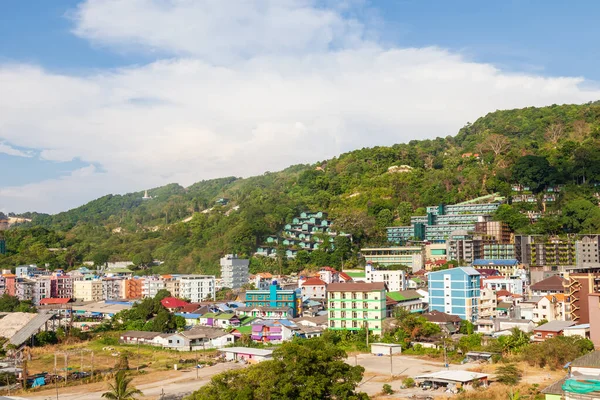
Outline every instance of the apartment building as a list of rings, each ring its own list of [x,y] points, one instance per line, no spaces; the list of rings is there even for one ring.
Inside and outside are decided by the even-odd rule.
[[[52,297],[52,285],[53,281],[48,277],[38,277],[33,280],[34,282],[34,287],[31,301],[36,305],[39,305],[41,300],[45,298],[49,298]]]
[[[478,305],[479,308],[478,313],[478,319],[490,319],[496,316],[497,300],[496,291],[488,287],[481,288],[480,295]]]
[[[385,285],[382,281],[375,283],[333,283],[328,286],[328,323],[329,329],[336,330],[352,330],[356,331],[365,328],[377,335],[381,335],[383,331],[383,321],[386,316],[386,294]]]
[[[179,287],[179,297],[188,299],[193,303],[198,303],[205,300],[215,298],[215,276],[203,275],[182,275],[179,279],[180,284]]]
[[[68,275],[53,275],[51,279],[53,283],[52,283],[54,287],[52,291],[51,297],[56,298],[73,298],[73,279]]]
[[[473,268],[480,269],[494,269],[498,271],[503,277],[509,278],[523,275],[525,271],[521,267],[517,259],[507,260],[485,259],[474,260],[472,264]]]
[[[365,278],[366,282],[370,283],[383,282],[386,286],[388,291],[396,292],[406,290],[407,286],[406,273],[402,270],[376,270],[369,262],[365,267]]]
[[[180,280],[176,277],[169,275],[165,275],[167,276],[163,276],[163,278],[165,282],[165,289],[174,297],[180,297]]]
[[[565,287],[567,284],[567,280],[557,275],[554,275],[533,284],[529,288],[532,296],[544,296],[554,294],[561,294],[565,292]]]
[[[73,284],[73,297],[78,300],[85,301],[93,301],[95,302],[103,300],[103,282],[100,280],[82,280],[80,281],[75,281]]]
[[[565,285],[565,294],[569,300],[568,311],[570,315],[570,319],[580,324],[584,324],[589,323],[589,294],[593,293],[600,292],[600,273],[598,272],[588,273],[573,273],[566,276],[567,281]]]
[[[430,272],[428,276],[429,288],[429,310],[441,312],[458,316],[463,319],[475,322],[478,317],[478,305],[480,294],[480,274],[474,268],[468,267],[461,267],[459,268]]]
[[[244,284],[248,283],[249,274],[248,269],[250,260],[239,258],[234,254],[228,254],[220,259],[221,273],[221,277],[223,281],[223,287],[234,289],[240,288]]]
[[[124,298],[129,300],[134,299],[138,299],[142,298],[142,290],[144,279],[142,278],[132,278],[124,280]]]
[[[142,283],[142,298],[152,297],[151,298],[155,297],[159,290],[166,289],[166,282],[162,277],[158,276],[148,276],[150,277],[145,277]]]
[[[119,278],[103,278],[101,282],[102,282],[102,300],[116,300],[123,299],[123,279]]]
[[[409,267],[415,272],[424,268],[425,256],[425,250],[424,246],[394,246],[396,247],[373,248],[362,248],[361,253],[367,263],[376,264],[383,266],[402,265]]]
[[[281,310],[292,310],[292,317],[296,318],[302,313],[302,306],[301,289],[283,289],[278,285],[277,281],[273,281],[267,290],[248,290],[245,294],[245,299],[246,307],[249,308],[264,307],[268,309]]]
[[[524,295],[524,281],[520,279],[514,278],[507,278],[503,276],[494,276],[481,279],[481,283],[482,287],[487,287],[491,289],[496,291],[501,290],[506,290],[513,294]]]

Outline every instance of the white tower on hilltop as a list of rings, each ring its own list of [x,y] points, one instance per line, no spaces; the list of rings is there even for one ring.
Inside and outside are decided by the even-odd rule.
[[[148,195],[148,191],[146,189],[144,195],[142,199],[144,200],[148,200],[153,198],[152,197]]]

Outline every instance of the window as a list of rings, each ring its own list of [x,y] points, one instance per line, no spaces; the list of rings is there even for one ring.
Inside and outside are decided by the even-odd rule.
[[[334,318],[334,311],[330,311],[330,318]]]

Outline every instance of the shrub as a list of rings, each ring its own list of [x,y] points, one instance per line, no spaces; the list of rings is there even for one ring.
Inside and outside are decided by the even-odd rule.
[[[500,366],[496,369],[497,379],[500,382],[507,385],[516,385],[520,381],[522,374],[520,370],[513,364],[505,364],[507,365]]]
[[[384,384],[382,389],[382,393],[386,395],[390,395],[394,394],[394,390],[392,389],[391,385],[387,384]]]
[[[402,383],[404,387],[410,388],[414,387],[416,383],[415,382],[413,378],[409,377],[405,379],[404,379]]]

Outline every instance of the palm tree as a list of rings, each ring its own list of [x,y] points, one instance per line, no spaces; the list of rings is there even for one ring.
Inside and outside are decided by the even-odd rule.
[[[115,381],[114,385],[109,383],[109,388],[110,390],[102,394],[102,397],[111,400],[135,400],[135,397],[143,394],[142,392],[133,386],[129,386],[132,380],[133,379],[126,376],[126,372],[123,370],[119,370],[115,376]]]

